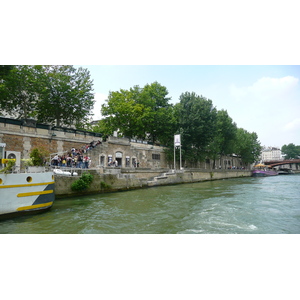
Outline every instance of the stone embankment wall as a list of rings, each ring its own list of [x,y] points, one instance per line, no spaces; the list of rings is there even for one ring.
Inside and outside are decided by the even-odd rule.
[[[103,193],[120,191],[157,186],[197,182],[222,179],[243,177],[247,177],[251,176],[251,172],[246,170],[207,170],[191,169],[182,171],[172,172],[166,169],[153,170],[149,169],[108,169],[105,170],[99,169],[88,170],[94,177],[92,184],[88,189],[82,192],[72,191],[71,188],[71,184],[81,176],[65,176],[55,175],[55,193],[57,198],[82,195]]]
[[[77,130],[69,128],[61,128],[53,127],[48,125],[32,123],[24,123],[24,121],[0,117],[0,143],[6,143],[5,151],[13,151],[20,152],[22,160],[28,158],[30,153],[35,147],[44,147],[51,153],[57,153],[66,151],[70,151],[72,147],[79,148],[86,145],[92,141],[100,139],[100,136],[94,133]]]

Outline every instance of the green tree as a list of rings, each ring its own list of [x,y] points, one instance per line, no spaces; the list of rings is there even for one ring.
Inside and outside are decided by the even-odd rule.
[[[296,146],[295,144],[291,143],[287,145],[286,144],[282,146],[281,150],[284,155],[285,153],[285,159],[295,159],[300,158],[300,145]]]
[[[110,92],[107,101],[106,99],[107,104],[103,104],[101,112],[105,118],[102,121],[101,119],[100,126],[105,130],[101,133],[109,135],[118,129],[122,136],[132,137],[145,138],[145,133],[143,123],[143,118],[147,115],[147,111],[144,105],[137,103],[136,97],[138,96],[137,89],[138,91],[138,86],[136,86],[129,90],[122,89],[119,91],[114,92]]]
[[[0,65],[0,80],[4,78],[9,75],[10,71],[13,70],[15,66],[11,65]]]
[[[215,135],[217,111],[213,105],[212,101],[202,96],[198,96],[193,92],[186,92],[180,95],[180,102],[175,105],[176,113],[178,117],[178,127],[177,132],[182,134],[182,140],[183,158],[194,163],[198,161],[202,161],[207,155],[207,150]]]
[[[258,142],[258,137],[256,133],[255,132],[251,133],[242,128],[238,128],[237,131],[237,138],[235,146],[235,154],[239,155],[244,163],[247,164],[257,161],[260,155],[262,148],[259,141]]]
[[[45,122],[53,124],[57,126],[66,125],[74,125],[78,128],[81,128],[88,119],[94,104],[94,96],[92,92],[93,88],[93,84],[88,70],[80,67],[77,71],[73,66],[67,65],[59,65],[55,66],[43,66],[39,75],[40,85],[38,90],[39,96],[39,100],[37,108],[38,122]]]
[[[154,142],[160,141],[162,143],[168,142],[173,133],[174,128],[173,124],[174,120],[173,115],[173,107],[168,102],[170,98],[166,97],[168,93],[167,89],[156,82],[145,85],[145,87],[134,86],[128,90],[121,89],[120,91],[110,92],[105,104],[102,105],[102,114],[105,118],[99,122],[98,128],[95,130],[102,130],[101,133],[108,135],[112,134],[112,132],[118,130],[120,135],[132,138],[133,137]]]
[[[215,168],[215,161],[218,157],[234,153],[234,148],[236,139],[237,129],[236,123],[234,123],[232,119],[228,114],[226,110],[217,111],[216,122],[216,126],[215,135],[209,146],[209,154],[210,158],[214,160],[213,168]]]
[[[80,129],[88,119],[92,108],[94,104],[92,89],[93,84],[88,70],[82,68],[76,69],[72,66],[41,66],[19,65],[17,66],[0,66],[0,108],[7,113],[18,118],[35,118],[39,122],[43,122],[52,124],[56,123],[56,126],[65,125],[74,125]]]
[[[0,108],[7,113],[18,118],[23,118],[25,119],[33,117],[36,115],[36,107],[38,102],[37,83],[36,73],[39,67],[23,65],[19,65],[12,68],[3,70],[3,74],[2,79],[0,85]]]
[[[147,118],[144,119],[144,124],[149,140],[154,143],[154,142],[159,141],[164,144],[168,144],[173,138],[174,129],[173,106],[168,101],[172,98],[167,97],[168,93],[168,89],[157,82],[153,82],[155,83],[145,85],[141,92],[139,99],[139,102],[149,109],[148,110]]]

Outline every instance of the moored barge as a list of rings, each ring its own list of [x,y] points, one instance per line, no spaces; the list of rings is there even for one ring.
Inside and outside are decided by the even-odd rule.
[[[7,174],[3,173],[0,173],[0,219],[20,215],[41,212],[51,208],[55,199],[54,188],[54,177],[53,172],[49,172],[43,171],[44,172],[14,173]]]

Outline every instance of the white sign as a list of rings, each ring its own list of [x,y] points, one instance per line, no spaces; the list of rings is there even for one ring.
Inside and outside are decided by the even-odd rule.
[[[122,153],[120,152],[116,152],[115,155],[116,158],[122,158]]]
[[[175,147],[177,147],[181,146],[181,136],[179,133],[178,135],[174,135],[174,143]]]

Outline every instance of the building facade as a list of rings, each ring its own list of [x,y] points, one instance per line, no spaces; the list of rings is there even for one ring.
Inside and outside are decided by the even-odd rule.
[[[273,147],[263,148],[261,155],[261,161],[264,162],[275,160],[280,160],[282,159],[281,150],[279,148]]]
[[[0,157],[5,158],[16,158],[16,165],[21,167],[21,160],[30,158],[31,151],[35,148],[45,148],[50,153],[49,162],[57,155],[66,155],[71,152],[71,148],[81,149],[93,142],[97,142],[95,147],[86,152],[90,159],[90,167],[94,168],[98,167],[103,168],[117,166],[120,168],[145,168],[156,169],[165,168],[174,169],[174,162],[168,162],[166,158],[165,148],[160,146],[152,145],[142,141],[132,139],[110,136],[104,141],[100,134],[67,128],[52,127],[47,125],[0,117]],[[194,165],[183,161],[183,168],[212,169],[243,169],[248,166],[243,165],[240,158],[234,155],[221,157],[215,161],[207,159]],[[176,168],[179,169],[179,162]]]
[[[10,156],[17,159],[17,164],[19,167],[22,159],[29,159],[32,149],[43,147],[52,155],[71,152],[71,148],[81,149],[92,142],[100,141],[99,145],[88,151],[88,155],[91,159],[91,163],[90,167],[109,167],[112,163],[117,161],[118,167],[166,168],[166,162],[164,148],[148,144],[141,141],[131,140],[124,138],[110,137],[104,142],[100,135],[96,133],[83,131],[67,128],[62,128],[52,127],[48,125],[31,123],[13,119],[5,118],[0,118],[0,134],[1,156]]]

